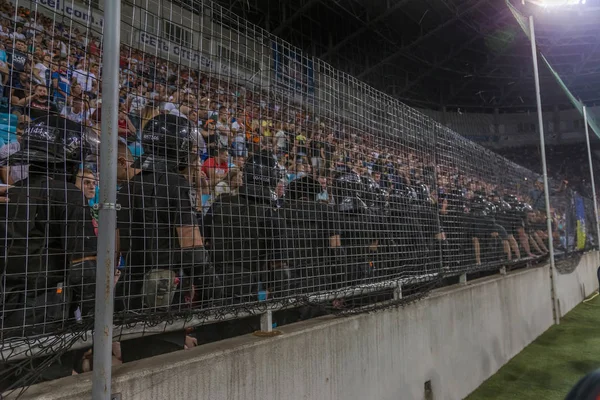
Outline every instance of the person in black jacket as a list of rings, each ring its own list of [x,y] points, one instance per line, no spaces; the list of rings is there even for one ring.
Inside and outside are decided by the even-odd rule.
[[[133,166],[137,172],[119,191],[117,199],[122,208],[118,213],[118,225],[122,252],[127,253],[128,281],[123,282],[130,289],[127,294],[128,310],[137,312],[141,309],[180,311],[184,306],[204,307],[204,302],[210,299],[215,286],[213,280],[214,276],[196,217],[196,200],[188,180],[179,172],[190,162],[192,137],[197,136],[196,127],[192,127],[185,118],[168,114],[155,117],[146,124],[142,136],[143,155]]]
[[[11,156],[10,162],[15,166],[29,164],[29,177],[18,182],[3,193],[7,198],[0,202],[0,234],[4,243],[0,248],[0,272],[3,276],[0,301],[1,334],[4,340],[41,334],[56,333],[81,321],[91,323],[92,319],[85,317],[93,311],[94,305],[96,258],[96,240],[90,209],[81,191],[75,186],[74,181],[80,165],[92,151],[93,135],[80,125],[56,116],[49,116],[33,121],[26,129],[22,139],[20,151]],[[28,361],[28,365],[53,365],[47,371],[36,376],[36,380],[70,375],[73,365],[67,361],[68,354],[60,365],[55,363],[55,359],[42,356]],[[21,370],[17,361],[13,366],[10,359],[0,363],[0,392],[12,385],[19,385],[18,376],[11,375],[15,369]]]
[[[274,205],[275,196],[274,191],[281,175],[275,157],[269,152],[259,152],[250,157],[244,165],[243,172],[243,183],[237,195],[220,195],[204,217],[203,225],[205,237],[210,249],[211,258],[214,263],[216,272],[223,284],[223,297],[227,303],[232,304],[270,297],[286,297],[292,288],[292,278],[288,263],[288,254],[289,244],[286,237],[285,219]]]
[[[213,306],[218,297],[219,284],[214,274],[196,216],[195,194],[190,187],[189,181],[180,171],[186,168],[192,159],[193,139],[198,134],[185,118],[167,114],[155,117],[146,124],[142,136],[143,156],[131,165],[133,173],[118,192],[117,201],[121,208],[117,216],[121,251],[126,257],[127,270],[122,279],[124,291],[118,294],[119,303],[124,304],[124,317],[144,312],[169,315],[188,314],[191,308],[205,308]],[[121,342],[122,360],[126,362],[191,347],[196,341],[182,332],[174,332]]]
[[[358,175],[351,172],[343,172],[333,179],[333,193],[337,208],[341,246],[346,249],[346,265],[343,272],[339,273],[334,279],[334,284],[340,287],[347,287],[366,282],[374,278],[377,274],[378,269],[383,266],[376,263],[380,256],[380,245],[385,235],[384,217],[374,212],[368,206],[364,200],[368,197],[366,188]]]
[[[292,181],[287,188],[284,204],[280,211],[284,216],[290,244],[290,267],[294,281],[294,286],[303,292],[314,292],[331,289],[331,276],[336,274],[343,269],[346,262],[345,252],[341,245],[340,227],[338,221],[338,214],[332,206],[317,201],[317,197],[322,191],[321,184],[311,177],[306,176]]]
[[[14,331],[15,335],[47,329],[44,325],[54,322],[60,325],[67,318],[76,318],[69,308],[66,289],[67,285],[94,285],[95,278],[82,283],[83,276],[75,277],[85,271],[95,271],[96,239],[92,226],[90,209],[84,196],[74,183],[80,165],[91,152],[88,134],[81,125],[55,116],[41,118],[31,123],[24,134],[20,151],[13,155],[10,160],[15,166],[29,163],[29,177],[16,183],[9,191],[10,202],[0,205],[0,233],[8,245],[0,247],[0,270],[5,277],[5,292],[3,312],[4,330],[17,328],[25,322],[28,330]],[[74,286],[79,296],[87,292],[80,286]],[[37,306],[22,308],[26,302]]]

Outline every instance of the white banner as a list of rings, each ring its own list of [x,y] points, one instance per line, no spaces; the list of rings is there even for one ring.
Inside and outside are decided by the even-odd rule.
[[[186,60],[192,63],[196,64],[196,63],[205,68],[211,68],[213,64],[209,57],[198,51],[192,50],[145,32],[138,31],[138,42],[142,44],[159,50],[167,54],[176,56],[175,59],[183,61]],[[145,50],[144,45],[141,50]],[[174,61],[173,57],[169,58]]]
[[[18,0],[10,0],[11,3],[16,6],[25,6],[35,11],[36,10],[52,18],[57,14],[64,15],[84,25],[89,25],[103,28],[103,16],[101,11],[92,9],[91,7],[75,3],[71,0],[30,0],[26,1]],[[39,7],[36,7],[36,3]]]

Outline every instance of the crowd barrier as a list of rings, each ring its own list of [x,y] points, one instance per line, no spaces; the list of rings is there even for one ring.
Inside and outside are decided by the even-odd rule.
[[[115,341],[299,306],[320,306],[332,312],[372,309],[374,303],[398,304],[418,298],[450,278],[534,262],[548,256],[548,236],[556,249],[567,256],[597,247],[592,202],[560,180],[550,182],[551,215],[547,217],[541,176],[465,139],[424,115],[248,23],[212,2],[131,1],[123,1],[118,159],[117,165],[100,165],[98,151],[102,136],[102,11],[89,6],[29,1],[4,2],[0,2],[0,53],[3,97],[0,102],[0,180],[9,187],[6,203],[0,205],[0,263],[2,275],[2,363],[1,380],[11,388],[33,383],[66,352],[90,346],[93,323],[97,238],[109,233],[98,230],[98,171],[113,167],[118,181],[117,210],[118,247],[114,303]]]

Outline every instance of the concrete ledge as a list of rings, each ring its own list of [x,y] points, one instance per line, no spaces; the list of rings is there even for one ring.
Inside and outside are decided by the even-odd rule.
[[[283,335],[272,338],[259,338],[249,335],[206,345],[189,351],[183,351],[127,364],[114,369],[113,393],[121,393],[122,400],[163,399],[257,400],[336,399],[423,399],[425,381],[431,381],[435,399],[462,399],[552,324],[549,269],[545,266],[469,282],[466,286],[457,286],[440,289],[427,298],[406,307],[344,318],[325,317],[282,327]],[[57,399],[70,400],[90,398],[91,373],[32,386],[22,399]]]

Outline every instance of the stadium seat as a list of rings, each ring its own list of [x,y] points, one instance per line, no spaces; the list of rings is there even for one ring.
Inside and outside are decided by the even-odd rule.
[[[9,143],[17,141],[16,129],[17,129],[18,120],[16,115],[6,113],[2,113],[0,116],[0,140],[4,143]]]
[[[8,113],[9,109],[9,99],[6,97],[0,97],[0,113]]]

